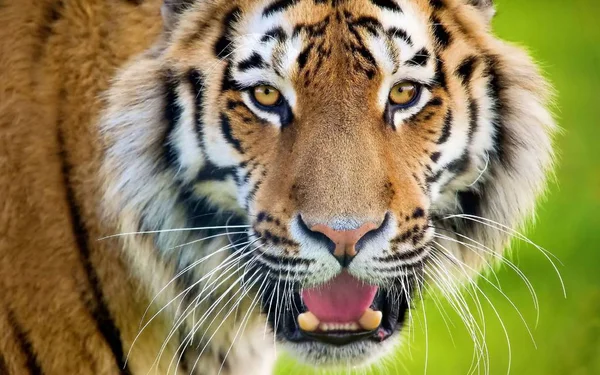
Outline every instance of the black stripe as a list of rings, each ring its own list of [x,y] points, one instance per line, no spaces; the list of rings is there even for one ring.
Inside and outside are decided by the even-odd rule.
[[[221,117],[221,129],[222,133],[225,138],[239,153],[243,154],[244,152],[241,146],[240,141],[233,136],[232,131],[231,124],[228,116],[222,113],[220,117]]]
[[[443,49],[447,48],[450,44],[452,40],[451,35],[441,21],[437,16],[432,16],[431,21],[433,33],[438,45]]]
[[[473,139],[474,134],[478,128],[479,106],[471,94],[471,89],[469,85],[476,65],[478,61],[476,57],[471,56],[464,59],[455,70],[455,74],[460,78],[463,85],[464,86],[469,98],[468,100],[469,126],[468,134],[469,144],[470,145]]]
[[[415,54],[411,59],[406,62],[407,65],[414,66],[426,66],[430,58],[430,53],[424,48],[415,53]]]
[[[257,68],[265,68],[267,65],[263,58],[258,53],[254,52],[250,57],[242,61],[238,64],[238,69],[242,72],[252,69]]]
[[[425,105],[428,106],[438,107],[441,106],[443,104],[443,100],[439,97],[434,97]]]
[[[232,33],[233,24],[237,21],[241,13],[240,8],[235,6],[231,11],[227,13],[223,20],[222,24],[222,33],[217,41],[214,46],[214,52],[216,56],[222,59],[228,58],[233,50],[233,46]]]
[[[236,212],[224,210],[213,203],[206,197],[200,196],[195,193],[191,184],[187,189],[182,189],[178,199],[179,203],[186,209],[186,220],[189,227],[216,227],[242,225],[248,224],[247,220]],[[227,233],[228,229],[211,229],[202,231],[202,236],[206,237],[222,233]],[[231,243],[235,242],[239,239],[239,235],[231,235]]]
[[[39,45],[40,49],[35,51],[33,58],[37,60],[43,55],[46,50],[47,46],[47,40],[52,36],[55,25],[62,17],[63,10],[64,6],[63,0],[55,0],[45,11],[44,18],[39,28],[38,33],[40,41]],[[0,2],[0,8],[2,7],[1,0]]]
[[[228,110],[233,110],[238,107],[240,106],[244,106],[244,105],[243,101],[237,101],[232,99],[228,99],[227,102],[227,106]]]
[[[263,182],[263,180],[259,178],[258,179],[252,188],[249,192],[246,198],[245,203],[246,209],[249,210],[250,204],[253,199],[254,199],[256,194],[261,186]]]
[[[204,107],[204,100],[205,78],[203,74],[199,71],[192,68],[187,74],[187,78],[192,88],[192,93],[195,100],[195,113],[194,117],[195,121],[195,128],[197,133],[198,143],[203,152],[205,151],[204,146],[204,125],[203,121]]]
[[[372,3],[378,7],[397,12],[402,13],[402,10],[398,4],[393,0],[371,0]]]
[[[494,145],[494,151],[492,156],[498,159],[502,163],[507,162],[506,153],[506,146],[508,139],[504,125],[502,121],[505,108],[502,98],[503,91],[506,89],[497,67],[498,63],[491,57],[488,57],[488,63],[487,74],[490,78],[490,81],[488,85],[487,92],[492,99],[493,104],[491,109],[494,114],[492,122],[494,129],[493,141]]]
[[[221,91],[223,92],[231,90],[236,91],[241,91],[245,89],[245,87],[243,87],[236,81],[232,78],[232,65],[230,62],[226,67],[223,76],[221,84]]]
[[[196,362],[190,362],[190,357],[192,357],[191,353],[195,351],[195,348],[192,346],[186,346],[180,350],[182,360],[180,362],[180,371],[184,374],[191,374],[191,367],[187,364]],[[186,340],[187,334],[186,330],[183,328],[179,328],[179,342],[183,342]],[[198,345],[203,345],[200,347],[204,347],[203,341],[202,343],[198,343]]]
[[[391,38],[399,38],[405,41],[409,46],[413,46],[413,42],[411,38],[407,33],[405,30],[396,27],[392,27],[386,31],[387,35]]]
[[[330,16],[328,15],[323,19],[313,24],[299,24],[295,26],[293,32],[292,36],[295,37],[302,32],[306,32],[309,36],[314,37],[319,37],[324,35],[326,27],[330,24]]]
[[[262,243],[272,244],[276,246],[282,244],[295,247],[299,246],[298,244],[288,238],[279,236],[274,234],[269,230],[265,230],[261,233],[259,233],[261,238]]]
[[[470,98],[469,109],[470,120],[468,138],[469,138],[469,142],[470,144],[473,139],[474,135],[478,128],[479,124],[479,106],[475,100],[476,99]]]
[[[228,364],[227,359],[229,352],[228,350],[227,352],[223,350],[222,350],[220,351],[219,352],[219,363],[221,363],[221,367],[223,371],[224,369],[224,373],[229,373],[231,369],[231,367],[229,363]]]
[[[98,331],[101,333],[104,339],[111,349],[115,360],[116,366],[121,370],[123,375],[130,375],[131,373],[125,361],[124,352],[119,330],[116,326],[108,309],[101,287],[100,281],[90,258],[90,249],[88,245],[89,236],[80,212],[80,210],[70,179],[72,168],[68,160],[68,154],[64,143],[64,139],[61,131],[59,130],[58,137],[58,141],[60,149],[60,156],[62,163],[62,171],[66,194],[66,198],[70,212],[72,229],[79,251],[80,259],[85,271],[95,302],[95,306],[89,307],[92,316],[96,322]]]
[[[383,29],[383,27],[379,20],[373,17],[366,16],[362,16],[352,22],[353,25],[365,28],[371,35],[376,36],[378,35],[379,31]]]
[[[177,168],[178,162],[178,155],[172,136],[177,127],[182,115],[183,109],[178,102],[178,96],[177,91],[178,84],[172,73],[166,72],[164,80],[164,86],[166,95],[165,99],[164,118],[167,123],[167,128],[163,138],[163,152],[166,163],[168,167]]]
[[[425,216],[425,212],[423,208],[419,207],[415,209],[412,215],[412,219],[416,219],[421,218]]]
[[[186,226],[191,227],[214,227],[233,226],[247,224],[247,220],[235,212],[224,210],[217,206],[206,197],[199,196],[194,192],[193,185],[189,185],[182,189],[178,197],[178,205],[184,207],[186,214]],[[248,240],[247,234],[231,234],[237,230],[219,229],[206,229],[198,233],[199,238],[226,234],[230,244],[235,246],[227,253],[231,253],[239,249],[236,245]],[[193,285],[196,281],[192,273],[186,273],[176,280],[181,289],[187,288]],[[199,291],[199,286],[193,287],[190,293],[185,296],[186,302],[191,303],[193,298]],[[180,258],[176,263],[178,266],[178,271],[182,271],[190,263],[185,259]],[[178,257],[184,256],[185,252],[178,252]]]
[[[459,158],[452,161],[444,168],[456,175],[460,174],[467,170],[468,167],[470,163],[470,156],[468,150],[469,149],[465,149]]]
[[[355,51],[357,52],[369,63],[375,67],[377,67],[377,63],[375,59],[369,50],[361,44],[361,45],[354,48]]]
[[[429,0],[430,5],[431,5],[434,10],[439,10],[443,9],[445,5],[443,1],[441,0]]]
[[[309,55],[314,45],[312,42],[305,47],[303,51],[299,54],[297,59],[299,67],[299,70],[302,70],[306,65],[308,58]]]
[[[9,375],[8,369],[8,365],[5,358],[1,352],[0,353],[0,374]]]
[[[418,259],[420,260],[412,261],[408,260],[403,263],[393,265],[386,267],[377,267],[373,268],[373,272],[377,272],[383,276],[392,275],[392,277],[400,271],[408,271],[413,273],[413,274],[417,272],[423,267],[425,263],[425,259]]]
[[[200,182],[217,181],[225,181],[229,177],[233,177],[236,172],[236,167],[229,167],[225,168],[216,166],[211,162],[207,160],[204,166],[200,171],[196,177],[196,181]]]
[[[429,185],[430,185],[438,181],[441,177],[445,170],[443,169],[439,169],[435,174],[427,176],[426,179],[426,184]]]
[[[457,194],[457,198],[463,214],[472,215],[479,216],[481,213],[481,202],[484,191],[485,185],[480,186],[478,191],[471,190],[459,192]],[[474,226],[478,224],[466,219],[465,225],[470,226]]]
[[[279,267],[282,266],[308,266],[314,263],[314,260],[310,259],[298,258],[283,257],[275,256],[270,255],[263,252],[258,252],[257,257],[261,258],[261,259]]]
[[[265,43],[275,38],[278,42],[282,42],[287,36],[285,32],[282,27],[277,27],[266,32],[262,38],[261,37],[261,42]]]
[[[447,86],[447,82],[444,64],[443,63],[438,57],[436,60],[436,70],[435,74],[434,79],[438,86],[439,86],[445,89]]]
[[[270,223],[274,223],[278,226],[281,227],[281,221],[267,212],[263,211],[260,211],[256,217],[256,224],[262,223],[263,222]]]
[[[299,1],[297,0],[277,0],[274,2],[266,8],[265,8],[263,12],[263,16],[269,16],[275,13],[283,11],[290,7],[294,5]]]
[[[8,310],[7,313],[8,322],[12,328],[13,331],[20,349],[24,355],[26,360],[26,365],[31,375],[42,375],[43,373],[41,366],[38,359],[37,355],[34,350],[32,344],[27,335],[24,329],[19,323],[11,310]]]
[[[463,60],[456,70],[455,74],[460,78],[463,85],[467,85],[471,80],[475,65],[477,62],[477,58],[473,56],[470,56]]]
[[[445,117],[444,123],[441,136],[440,137],[437,142],[439,144],[445,143],[448,139],[450,137],[453,119],[453,115],[451,111],[449,110]]]
[[[384,262],[403,261],[410,260],[423,254],[426,249],[423,247],[408,251],[390,255],[389,256],[381,257],[376,258],[377,261]],[[398,241],[399,243],[405,241]]]

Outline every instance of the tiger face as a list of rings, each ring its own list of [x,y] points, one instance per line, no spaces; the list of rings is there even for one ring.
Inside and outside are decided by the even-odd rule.
[[[378,357],[399,340],[412,302],[426,282],[457,286],[480,271],[483,265],[500,257],[508,234],[531,210],[551,163],[552,119],[546,109],[545,86],[529,59],[521,52],[494,39],[488,32],[492,6],[484,1],[367,0],[339,1],[293,0],[236,0],[232,1],[167,1],[163,8],[167,31],[161,44],[145,58],[161,62],[153,65],[161,74],[154,92],[165,112],[145,117],[151,123],[159,117],[165,137],[153,135],[154,142],[165,150],[152,156],[154,169],[122,204],[140,212],[140,196],[157,195],[156,199],[148,198],[141,219],[145,228],[160,229],[174,216],[195,224],[199,207],[218,212],[223,224],[249,225],[245,233],[230,238],[236,256],[245,259],[244,277],[277,339],[303,360],[323,365],[364,363]],[[165,195],[164,190],[172,191],[173,202],[151,210]],[[134,116],[120,114],[107,122],[113,128]],[[114,155],[133,145],[117,140],[110,148]],[[132,170],[121,162],[114,170]],[[136,181],[130,175],[120,188]],[[142,194],[139,189],[156,189]]]

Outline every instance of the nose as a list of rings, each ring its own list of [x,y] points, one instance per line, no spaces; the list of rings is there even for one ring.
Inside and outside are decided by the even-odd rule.
[[[304,232],[310,237],[322,243],[327,246],[329,250],[343,267],[347,267],[358,253],[363,245],[369,238],[374,236],[381,232],[385,226],[388,216],[378,224],[372,222],[368,222],[355,229],[349,230],[336,230],[325,224],[317,224],[310,227],[305,223],[301,216],[299,217],[300,225]]]

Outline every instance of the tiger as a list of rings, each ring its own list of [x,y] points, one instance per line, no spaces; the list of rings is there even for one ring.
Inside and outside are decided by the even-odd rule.
[[[527,52],[496,37],[491,27],[496,5],[490,0],[5,0],[0,3],[0,95],[0,374],[203,374],[273,374],[280,349],[319,369],[378,364],[404,344],[413,308],[427,289],[438,288],[449,294],[464,287],[502,260],[512,235],[531,218],[554,166],[552,90]]]

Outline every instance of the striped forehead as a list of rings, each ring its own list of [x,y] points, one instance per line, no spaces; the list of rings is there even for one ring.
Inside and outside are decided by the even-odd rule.
[[[409,68],[426,66],[429,62],[428,57],[433,49],[433,43],[428,28],[428,19],[426,15],[409,1],[395,1],[399,8],[380,7],[376,18],[381,26],[381,34],[370,36],[369,41],[370,49],[375,52],[382,50],[388,52],[383,56],[376,56],[386,73],[393,74],[402,67]]]
[[[249,87],[254,85],[268,83],[276,86],[282,90],[293,107],[294,95],[288,78],[292,75],[298,55],[302,47],[302,38],[293,37],[294,26],[285,11],[294,1],[269,0],[259,2],[241,18],[235,28],[236,37],[233,43],[233,66],[232,75],[236,82],[242,86]]]
[[[433,41],[429,32],[427,15],[410,1],[399,0],[318,1],[312,0],[268,0],[258,2],[245,12],[236,25],[232,59],[234,66],[232,73],[236,81],[245,87],[263,83],[269,83],[285,89],[298,70],[298,60],[306,49],[316,39],[324,36],[300,32],[299,25],[309,25],[318,23],[327,17],[334,17],[336,13],[342,14],[347,24],[352,24],[362,35],[364,45],[384,77],[393,77],[397,75],[407,78],[426,83],[432,80],[435,72],[433,53]],[[313,10],[309,13],[308,6]]]

